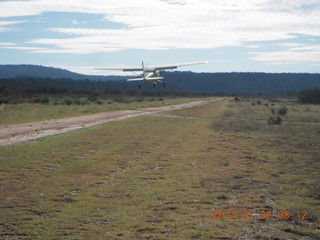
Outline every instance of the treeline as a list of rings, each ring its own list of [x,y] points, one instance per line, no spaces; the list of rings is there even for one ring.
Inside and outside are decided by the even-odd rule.
[[[261,94],[265,95],[280,94],[297,94],[300,90],[309,89],[320,88],[320,74],[316,73],[274,73],[252,72],[236,72],[204,73],[182,72],[161,72],[167,83],[167,88],[160,91],[178,91],[196,93],[235,95],[256,95]],[[71,90],[87,89],[92,88],[101,89],[105,88],[118,89],[122,91],[129,89],[137,89],[137,83],[125,81],[127,77],[123,76],[94,76],[79,74],[62,69],[42,66],[30,65],[0,65],[0,86],[4,86],[9,90],[14,89],[21,90],[44,87],[51,88],[63,88]],[[159,88],[153,89],[152,84],[144,84],[143,90],[150,91],[159,91]]]
[[[143,84],[143,88],[140,90],[137,83],[124,81],[117,81],[87,80],[76,80],[64,78],[57,79],[45,78],[30,78],[18,77],[16,78],[0,79],[0,86],[5,89],[9,92],[15,92],[38,93],[50,93],[54,94],[56,93],[79,92],[94,91],[98,92],[113,91],[113,90],[123,92],[133,89],[140,92],[145,91],[156,92],[154,91],[171,92],[181,92],[180,89],[172,85],[165,88],[160,87],[154,88],[153,89],[152,84]]]
[[[164,72],[162,73],[167,83],[165,89],[161,86],[154,88],[152,84],[144,83],[142,89],[138,89],[138,82],[128,82],[125,80],[112,81],[83,79],[81,80],[75,80],[71,78],[47,78],[28,77],[0,78],[0,85],[2,93],[49,94],[74,94],[72,93],[110,95],[120,93],[126,95],[147,95],[160,94],[165,95],[173,93],[177,95],[184,94],[233,95],[284,95],[297,96],[299,92],[305,89],[320,89],[320,74],[296,73],[241,73],[237,72],[233,73],[204,73],[182,72]],[[48,70],[53,71],[53,69]]]
[[[307,89],[302,91],[298,94],[298,98],[299,102],[307,104],[320,104],[320,89]]]
[[[61,79],[54,79],[46,78],[42,79],[36,78],[27,78],[17,77],[19,78],[7,79],[0,79],[0,104],[5,103],[18,103],[25,102],[48,103],[49,99],[58,104],[82,104],[92,102],[98,103],[102,99],[110,99],[114,102],[122,102],[126,103],[133,100],[136,101],[143,101],[150,98],[157,97],[184,97],[205,96],[205,94],[199,94],[182,91],[174,86],[168,86],[164,89],[160,84],[155,89],[152,84],[144,83],[142,89],[139,88],[137,83],[135,83],[124,81],[103,81],[83,80]]]
[[[174,72],[167,72],[163,74],[169,84],[174,84],[184,91],[191,91],[197,93],[222,93],[228,95],[250,94],[255,95],[261,94],[266,95],[277,94],[275,95],[286,94],[289,92],[295,94],[304,89],[320,88],[320,74],[306,73],[257,73],[251,72],[213,73]]]

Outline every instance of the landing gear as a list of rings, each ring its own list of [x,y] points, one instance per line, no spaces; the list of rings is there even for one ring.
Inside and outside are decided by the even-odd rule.
[[[158,82],[162,84],[162,87],[166,87],[166,82],[163,82],[158,80]],[[156,88],[157,82],[153,82],[153,87]],[[138,86],[141,90],[142,87],[142,83],[139,83]]]

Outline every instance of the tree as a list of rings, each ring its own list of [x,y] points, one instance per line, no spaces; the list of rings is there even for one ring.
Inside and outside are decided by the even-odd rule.
[[[298,100],[302,103],[316,104],[320,104],[320,89],[305,89],[307,90],[300,91],[298,95]]]

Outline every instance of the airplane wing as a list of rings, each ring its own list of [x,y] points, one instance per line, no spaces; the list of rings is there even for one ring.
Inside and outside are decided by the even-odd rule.
[[[177,69],[179,67],[188,66],[202,64],[208,64],[208,61],[202,61],[200,62],[181,63],[179,64],[166,65],[152,66],[157,70],[162,70]]]
[[[179,67],[195,65],[202,64],[208,64],[208,61],[203,61],[199,62],[195,62],[185,63],[166,65],[161,65],[149,66],[145,68],[144,67],[142,63],[142,67],[111,67],[93,68],[96,70],[110,70],[125,71],[132,72],[139,71],[143,71],[147,69],[154,71],[155,70],[171,70],[176,69]]]
[[[104,67],[102,68],[94,68],[94,70],[109,70],[124,71],[128,71],[132,72],[137,71],[143,71],[143,68],[141,67]]]

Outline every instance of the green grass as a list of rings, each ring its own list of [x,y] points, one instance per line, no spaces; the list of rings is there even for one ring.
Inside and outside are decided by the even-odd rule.
[[[170,112],[171,114],[197,117],[196,119],[147,116],[112,123],[96,127],[43,138],[38,141],[17,146],[0,148],[0,187],[2,199],[0,203],[0,239],[240,239],[314,239],[318,237],[320,205],[318,196],[319,176],[319,134],[317,126],[306,123],[271,126],[265,121],[252,121],[258,123],[259,127],[251,128],[238,123],[247,112],[258,112],[257,119],[268,115],[260,105],[252,105],[248,102],[242,101],[238,104],[226,99],[219,102],[212,102],[202,106]],[[277,219],[276,212],[281,211],[308,211],[309,220],[295,219],[289,221]],[[263,210],[273,210],[272,219],[260,220],[256,217],[252,219],[240,219],[241,212],[250,210],[258,214]],[[211,219],[214,210],[236,211],[239,219]],[[237,117],[225,116],[225,112],[230,110],[230,105],[234,105],[231,111],[236,111]],[[288,110],[287,121],[293,117]],[[311,112],[320,110],[316,106]],[[296,109],[302,106],[293,105]]]
[[[135,109],[153,107],[158,107],[176,104],[184,103],[197,99],[187,98],[158,98],[146,98],[142,101],[135,101],[135,98],[131,99],[127,98],[128,102],[115,102],[111,100],[102,100],[102,104],[91,103],[84,105],[54,105],[53,103],[49,104],[30,103],[10,104],[6,104],[0,105],[0,126],[4,125],[22,123],[52,119],[56,119],[91,114],[108,111]]]

